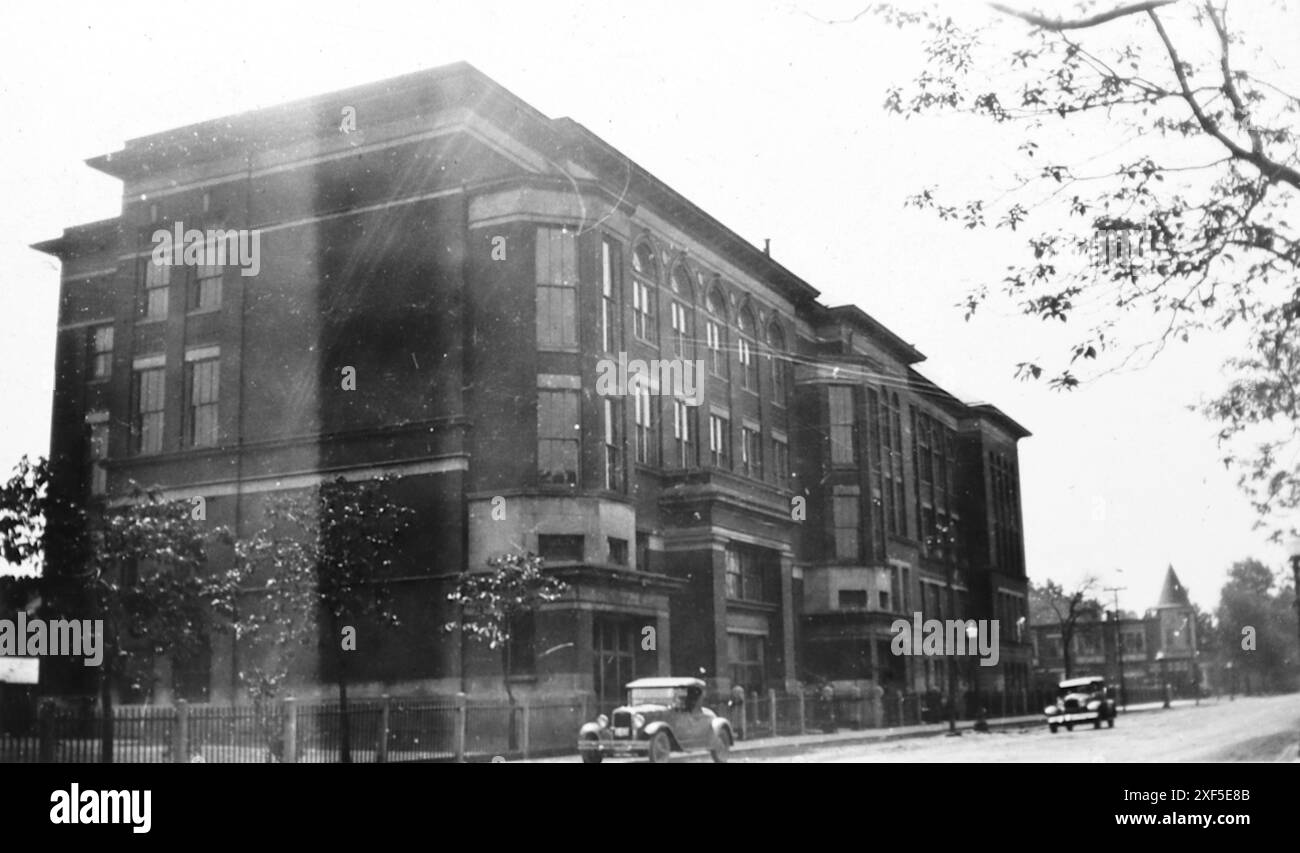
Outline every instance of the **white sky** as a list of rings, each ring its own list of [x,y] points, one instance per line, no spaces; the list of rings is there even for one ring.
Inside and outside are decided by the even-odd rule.
[[[964,398],[992,401],[1035,433],[1020,446],[1027,557],[1031,578],[1072,581],[1088,571],[1127,587],[1120,602],[1128,610],[1153,605],[1167,564],[1173,564],[1195,601],[1213,608],[1229,563],[1253,554],[1280,568],[1282,555],[1253,530],[1251,509],[1218,459],[1213,425],[1186,409],[1221,383],[1219,365],[1231,342],[1203,339],[1173,350],[1152,366],[1064,395],[1013,380],[1015,363],[1064,348],[1062,333],[1016,316],[1005,302],[966,324],[955,304],[972,284],[997,279],[1018,245],[939,223],[932,214],[903,209],[903,198],[930,184],[963,190],[1004,186],[1018,139],[1014,129],[951,121],[900,121],[880,109],[887,85],[905,84],[920,65],[908,36],[864,18],[853,24],[826,24],[862,9],[857,2],[525,3],[251,3],[232,0],[218,4],[12,4],[0,13],[0,113],[5,117],[0,238],[0,379],[6,405],[0,428],[0,467],[47,451],[58,277],[56,261],[27,248],[73,224],[114,216],[120,209],[120,184],[82,164],[85,158],[119,149],[127,138],[465,59],[548,115],[577,119],[757,246],[770,236],[774,257],[822,291],[825,302],[856,302],[929,356],[920,370]]]

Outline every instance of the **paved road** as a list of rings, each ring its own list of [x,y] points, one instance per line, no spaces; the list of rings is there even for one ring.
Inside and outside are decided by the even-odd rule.
[[[1300,741],[1300,695],[1212,700],[1199,706],[1122,715],[1113,729],[1094,730],[1089,726],[1051,734],[1044,725],[1000,730],[985,734],[967,733],[959,737],[925,737],[871,744],[791,748],[771,754],[733,754],[732,762],[802,762],[825,763],[868,762],[1112,762],[1253,761],[1297,760],[1297,745]]]

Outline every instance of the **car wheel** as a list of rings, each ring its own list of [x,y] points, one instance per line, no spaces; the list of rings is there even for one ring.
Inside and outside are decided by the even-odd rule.
[[[1107,720],[1107,724],[1108,728],[1112,728],[1113,730],[1115,724],[1115,720],[1113,716]]]
[[[601,763],[603,756],[601,752],[597,749],[588,749],[582,751],[582,761],[585,763]],[[585,739],[587,742],[598,743],[599,739],[596,735],[588,735]]]
[[[671,742],[668,733],[662,730],[655,733],[650,740],[648,756],[650,763],[668,763],[671,752]]]
[[[1094,730],[1100,730],[1102,722],[1100,718],[1094,720]]]
[[[1067,731],[1073,731],[1074,725],[1073,723],[1067,723],[1066,726]]]
[[[1049,729],[1052,734],[1056,734],[1058,732],[1059,724],[1049,724]]]
[[[729,752],[731,745],[731,737],[729,733],[724,730],[718,734],[716,747],[710,750],[711,755],[715,763],[727,763],[729,756]]]

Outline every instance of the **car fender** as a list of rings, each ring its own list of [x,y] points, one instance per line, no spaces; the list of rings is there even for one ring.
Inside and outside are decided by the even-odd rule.
[[[736,742],[728,719],[717,717],[711,721],[713,734],[715,738],[720,738],[724,732],[729,736],[732,743]]]
[[[681,748],[671,727],[666,721],[654,721],[644,727],[643,731],[646,741],[653,737],[660,731],[665,731],[668,735],[671,745],[674,750],[680,750]]]
[[[608,729],[595,722],[587,722],[580,727],[579,738],[585,738],[590,735],[594,735],[598,738],[603,739],[607,739],[612,736]]]

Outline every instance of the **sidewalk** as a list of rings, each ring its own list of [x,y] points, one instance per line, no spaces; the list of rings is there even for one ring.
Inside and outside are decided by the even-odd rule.
[[[889,741],[910,738],[942,736],[948,731],[948,722],[897,727],[850,730],[843,730],[832,733],[814,732],[802,735],[779,736],[736,742],[731,749],[733,755],[758,755],[797,751],[820,746],[844,746]],[[988,719],[989,728],[1045,727],[1044,714],[1038,714]],[[1159,710],[1164,706],[1160,701],[1131,705],[1118,713],[1120,722],[1128,714]],[[670,761],[674,763],[697,763],[711,761],[707,753],[673,754]],[[580,760],[575,750],[573,754],[509,763],[572,763]],[[974,721],[964,720],[956,723],[957,732],[973,732]],[[1197,702],[1193,699],[1182,699],[1171,702],[1171,708],[1193,707]],[[606,759],[613,761],[642,761],[645,759]]]

